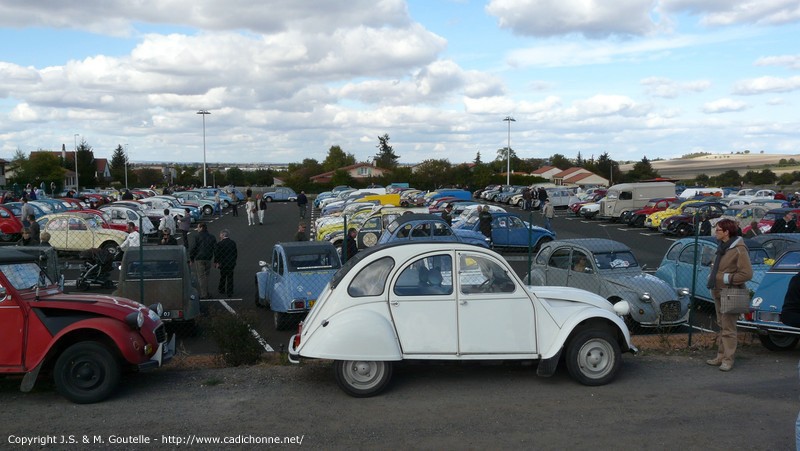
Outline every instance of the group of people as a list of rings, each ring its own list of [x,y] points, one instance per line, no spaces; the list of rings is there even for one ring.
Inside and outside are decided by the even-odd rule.
[[[523,209],[530,212],[537,204],[539,208],[544,209],[545,201],[548,200],[548,194],[545,188],[541,186],[537,188],[527,187],[522,190],[523,204]]]
[[[197,227],[197,233],[194,237],[194,241],[189,253],[190,262],[194,268],[198,277],[200,299],[207,299],[211,297],[211,293],[209,289],[209,278],[212,265],[220,271],[218,289],[219,296],[232,297],[234,290],[234,271],[238,257],[237,244],[231,239],[229,229],[224,229],[218,233],[219,240],[209,233],[207,224],[201,222]]]

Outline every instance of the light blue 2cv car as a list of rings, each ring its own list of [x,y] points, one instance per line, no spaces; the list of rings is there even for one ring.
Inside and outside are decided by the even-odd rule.
[[[273,247],[271,264],[260,260],[261,271],[256,273],[256,306],[270,308],[274,313],[275,326],[277,330],[285,330],[294,326],[305,317],[326,285],[341,266],[340,258],[335,247],[330,242],[324,241],[316,242],[304,241],[279,243]]]

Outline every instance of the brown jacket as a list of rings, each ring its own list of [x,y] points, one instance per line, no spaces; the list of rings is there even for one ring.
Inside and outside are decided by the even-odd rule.
[[[719,268],[716,275],[715,289],[713,295],[715,299],[719,299],[721,287],[732,285],[738,287],[743,287],[745,283],[752,278],[753,272],[749,256],[749,252],[741,237],[732,238],[734,242],[721,258]]]

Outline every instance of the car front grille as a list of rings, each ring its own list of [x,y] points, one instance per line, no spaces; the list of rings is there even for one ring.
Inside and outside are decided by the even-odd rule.
[[[156,338],[158,343],[165,343],[167,340],[167,335],[165,326],[162,322],[154,331],[154,334]]]
[[[681,302],[676,300],[664,302],[660,305],[661,313],[661,322],[671,322],[678,321],[681,316]]]

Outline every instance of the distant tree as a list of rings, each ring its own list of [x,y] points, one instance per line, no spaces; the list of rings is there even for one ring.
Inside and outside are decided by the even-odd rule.
[[[732,169],[724,172],[718,175],[715,179],[715,184],[719,186],[738,186],[742,183],[742,178],[738,171]]]
[[[22,189],[29,183],[37,187],[44,183],[46,191],[50,191],[50,183],[55,183],[58,189],[62,188],[65,173],[65,169],[61,166],[59,157],[54,154],[40,149],[37,153],[32,153],[30,157],[25,157],[20,150],[16,152],[10,167],[14,168],[15,176],[8,181],[12,183],[16,183]]]
[[[160,185],[164,183],[163,175],[161,171],[157,169],[149,168],[140,168],[134,171],[137,177],[139,184],[143,186]]]
[[[97,186],[97,180],[96,178],[97,168],[93,152],[91,146],[89,146],[85,139],[82,139],[78,146],[77,153],[78,179],[81,187],[94,188]]]
[[[447,179],[451,172],[452,166],[448,160],[444,159],[435,160],[430,159],[424,161],[417,166],[416,170],[413,174],[413,185],[419,189],[428,189],[432,190],[444,186],[451,184],[451,181]]]
[[[610,183],[616,183],[615,181],[621,180],[621,176],[618,165],[615,161],[611,159],[607,152],[603,152],[597,160],[594,172],[598,175],[609,178]]]
[[[474,164],[477,165],[482,164],[481,157],[481,153],[478,151],[474,160],[473,161]]]
[[[335,170],[332,177],[331,181],[331,185],[334,186],[344,185],[349,186],[354,186],[355,182],[354,178],[350,175],[348,171],[342,170]]]
[[[251,185],[260,186],[271,186],[274,182],[274,178],[271,171],[264,169],[259,169],[246,173],[247,183]]]
[[[197,175],[201,168],[197,167],[176,165],[175,169],[176,171],[176,176],[174,182],[179,185],[188,186],[194,185],[197,186],[202,182],[202,177]],[[130,185],[130,179],[129,182]]]
[[[235,186],[243,186],[247,184],[247,182],[244,171],[237,167],[233,167],[226,170],[226,177],[228,184],[231,184]]]
[[[654,170],[649,160],[644,156],[640,162],[635,163],[633,167],[626,175],[626,180],[631,181],[637,181],[650,179],[659,177],[660,176],[658,172]]]
[[[110,171],[112,180],[118,182],[124,186],[125,178],[125,173],[128,162],[127,156],[122,145],[118,144],[117,148],[113,151],[110,163]]]
[[[700,186],[707,186],[709,183],[710,177],[706,174],[701,174],[697,176],[696,176],[694,180],[694,183]]]
[[[584,163],[585,163],[583,159],[580,151],[579,151],[576,158],[575,162],[575,166],[578,167],[584,167]]]
[[[378,152],[375,157],[376,166],[385,169],[393,169],[396,167],[399,156],[395,154],[393,148],[389,143],[390,138],[388,134],[378,137],[379,143],[378,147]]]
[[[335,146],[331,146],[325,159],[322,163],[322,172],[326,172],[333,171],[337,169],[356,164],[355,155],[346,153],[342,150],[340,146],[336,145]]]
[[[553,154],[550,159],[551,165],[556,167],[562,170],[568,169],[573,166],[572,162],[567,158],[563,155],[559,154]]]
[[[790,185],[794,183],[795,179],[792,173],[782,173],[778,178],[777,184],[781,185]]]

